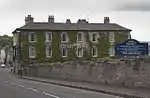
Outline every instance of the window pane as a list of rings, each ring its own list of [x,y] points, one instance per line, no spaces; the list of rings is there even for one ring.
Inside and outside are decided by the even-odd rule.
[[[47,46],[46,49],[46,56],[52,56],[52,50],[50,46]]]
[[[30,41],[35,41],[35,34],[34,33],[30,33]]]
[[[66,41],[66,34],[62,34],[62,41]]]
[[[93,50],[93,56],[97,55],[96,54],[96,52],[94,48]]]
[[[96,34],[92,34],[92,41],[96,41]]]
[[[46,41],[49,41],[47,42],[52,41],[52,34],[49,32],[47,32],[46,35]]]
[[[51,33],[48,33],[47,37],[48,35],[48,41],[51,41]]]
[[[92,49],[92,54],[93,56],[97,56],[97,49],[95,48]]]
[[[82,41],[82,33],[78,33],[78,41]]]
[[[63,48],[62,49],[62,56],[67,56],[67,49]]]
[[[109,35],[109,40],[110,42],[114,42],[115,40],[114,36],[115,38],[114,32],[110,32]]]
[[[35,57],[36,55],[36,51],[35,47],[31,46],[29,48],[29,56],[31,57]]]
[[[82,57],[82,49],[80,48],[78,48],[77,52],[77,56],[80,57]]]

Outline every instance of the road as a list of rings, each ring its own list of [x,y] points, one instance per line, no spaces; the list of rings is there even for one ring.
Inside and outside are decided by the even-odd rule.
[[[0,68],[0,98],[120,98],[115,96],[103,94],[89,91],[84,90],[76,89],[60,86],[58,86],[50,84],[43,83],[32,81],[21,79],[18,78],[11,75],[6,69]]]

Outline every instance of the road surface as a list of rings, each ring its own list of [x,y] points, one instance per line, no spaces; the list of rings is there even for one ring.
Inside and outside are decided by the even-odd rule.
[[[0,98],[120,98],[115,96],[103,94],[89,91],[84,90],[76,89],[60,86],[58,86],[50,84],[43,83],[32,81],[21,79],[18,78],[11,75],[6,69],[0,68]]]

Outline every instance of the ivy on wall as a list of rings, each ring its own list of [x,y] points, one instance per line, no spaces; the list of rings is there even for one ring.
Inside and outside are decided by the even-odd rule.
[[[77,57],[76,52],[76,47],[74,47],[68,48],[68,56],[64,58],[64,57],[61,56],[61,50],[60,46],[61,38],[61,32],[56,31],[52,31],[52,57],[48,58],[46,57],[45,52],[45,31],[34,31],[36,32],[36,36],[37,40],[36,45],[35,43],[37,56],[35,59],[29,59],[28,46],[30,45],[28,41],[28,34],[29,33],[25,32],[21,35],[23,36],[22,39],[22,59],[28,61],[33,62],[31,63],[38,62],[52,62],[50,63],[59,62],[64,62],[70,60],[93,60],[99,58],[109,57],[109,50],[110,46],[109,39],[109,34],[106,32],[99,32],[100,37],[98,39],[98,43],[95,43],[97,44],[91,42],[89,37],[89,33],[88,32],[84,32],[85,34],[86,42],[87,42],[89,47],[85,49],[84,50],[84,54],[82,58]],[[67,33],[69,37],[69,44],[76,44],[77,40],[77,31],[67,31]],[[115,32],[115,42],[117,43],[125,40],[129,37],[126,34]],[[92,48],[94,46],[96,46],[98,50],[98,57],[93,58],[91,54]]]

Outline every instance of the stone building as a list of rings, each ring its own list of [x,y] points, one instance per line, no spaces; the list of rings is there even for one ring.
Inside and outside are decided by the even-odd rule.
[[[62,23],[63,22],[55,22],[55,20],[54,16],[49,16],[48,18],[48,22],[34,22],[34,18],[30,15],[28,15],[25,19],[25,25],[16,29],[13,33],[13,43],[14,59],[13,59],[16,66],[19,66],[20,64],[31,63],[40,62],[38,63],[47,62],[62,62],[70,60],[88,60],[106,57],[109,57],[114,56],[114,47],[115,43],[119,43],[131,38],[130,32],[133,30],[131,30],[126,28],[118,24],[114,23],[110,23],[110,21],[109,17],[104,17],[104,23],[89,23],[87,20],[83,19],[79,19],[76,23],[72,23],[70,19],[66,19],[66,22]]]

